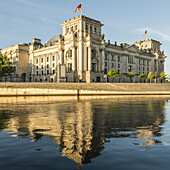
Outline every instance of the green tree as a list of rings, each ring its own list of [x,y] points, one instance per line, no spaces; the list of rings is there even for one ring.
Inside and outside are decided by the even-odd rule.
[[[147,77],[148,76],[144,73],[141,73],[138,77],[141,79],[142,78],[146,79]]]
[[[132,72],[129,72],[127,76],[128,77],[130,77],[130,82],[132,82],[132,78],[136,75]]]
[[[4,55],[0,54],[0,78],[1,78],[5,76],[10,76],[15,70],[16,69],[12,66],[11,65],[11,64],[8,58],[3,56]]]
[[[117,73],[117,71],[113,69],[109,71],[107,75],[108,76],[113,78],[115,84],[115,77],[119,77],[120,75],[118,71]]]
[[[149,80],[150,78],[150,84],[153,77],[153,75],[151,71],[148,75]]]
[[[164,82],[165,78],[166,80],[166,75],[164,71],[163,70],[160,74],[161,81],[162,79],[164,84]]]

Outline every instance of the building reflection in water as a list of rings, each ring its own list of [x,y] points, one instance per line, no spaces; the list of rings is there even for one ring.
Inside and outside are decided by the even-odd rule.
[[[138,138],[137,142],[133,144],[138,145],[143,145],[148,148],[151,145],[161,144],[161,141],[156,140],[156,138],[161,136],[162,125],[165,123],[164,107],[165,101],[153,101],[149,102],[149,100],[145,102],[123,102],[117,101],[97,101],[99,102],[90,101],[76,102],[78,101],[48,104],[38,105],[40,104],[13,105],[12,108],[6,108],[6,112],[1,107],[0,116],[0,129],[10,130],[11,136],[22,138],[31,138],[32,142],[38,141],[45,135],[50,136],[54,143],[58,144],[61,148],[57,148],[62,152],[62,155],[74,161],[79,164],[79,169],[81,169],[81,164],[86,164],[90,163],[92,158],[99,156],[104,147],[104,143],[111,138]]]

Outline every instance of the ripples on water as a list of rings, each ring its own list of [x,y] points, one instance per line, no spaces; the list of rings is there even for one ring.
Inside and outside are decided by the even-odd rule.
[[[81,98],[78,100],[75,98],[58,98],[54,97],[46,98],[35,98],[0,98],[0,169],[29,169],[169,169],[170,147],[170,137],[169,133],[170,127],[170,117],[169,113],[170,107],[170,103],[167,98],[145,98],[141,97],[135,98],[116,97],[100,99],[94,98]]]

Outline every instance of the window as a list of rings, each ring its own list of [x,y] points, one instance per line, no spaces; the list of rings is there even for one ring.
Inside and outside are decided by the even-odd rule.
[[[36,59],[36,63],[38,63],[38,59]]]
[[[140,72],[140,68],[139,66],[139,70]]]
[[[104,59],[107,60],[107,55],[106,53]]]
[[[112,62],[114,60],[114,56],[112,54],[111,59]]]
[[[55,61],[55,56],[53,56],[53,61]]]
[[[72,58],[72,50],[69,50],[67,53],[67,58]]]
[[[141,64],[141,60],[139,58],[139,66]]]
[[[104,74],[107,74],[107,68],[104,69]]]
[[[112,63],[112,69],[114,67],[114,63]]]
[[[118,68],[120,68],[120,64],[118,64]]]
[[[43,65],[42,64],[41,69],[43,69]]]
[[[77,24],[75,27],[75,30],[77,30]]]
[[[53,74],[55,74],[55,70],[53,70]]]
[[[86,23],[86,31],[88,31],[88,25]]]
[[[41,62],[43,63],[43,58],[41,58]]]
[[[49,68],[49,64],[47,64],[47,68]]]
[[[68,66],[68,72],[72,72],[72,63],[69,63]]]
[[[92,26],[90,26],[90,32],[92,32]]]
[[[73,25],[71,28],[71,31],[73,31]]]
[[[97,31],[96,26],[94,29],[95,34]]]
[[[42,70],[42,74],[43,76],[43,72]]]
[[[145,69],[143,66],[143,71],[144,73]]]
[[[132,70],[132,66],[129,66],[128,68],[128,72],[131,72]]]
[[[147,68],[147,72],[149,72],[149,68]]]
[[[95,64],[93,62],[91,65],[92,72],[95,72]]]
[[[47,70],[47,75],[49,75],[49,70]]]
[[[55,67],[55,63],[53,63],[53,67]]]
[[[67,28],[67,33],[69,33],[69,28]]]
[[[49,62],[49,57],[47,57],[47,62]]]
[[[120,62],[120,56],[117,56],[117,61]]]
[[[143,59],[143,65],[145,65],[145,61]]]
[[[107,67],[107,62],[105,62],[105,67]]]
[[[92,58],[96,58],[96,51],[94,50],[91,51],[91,56]]]
[[[149,61],[147,61],[147,66],[149,66]]]
[[[38,70],[38,66],[36,66],[37,71]]]
[[[128,56],[128,63],[133,63],[133,56]]]
[[[37,70],[37,75],[38,77],[38,73],[39,73]]]

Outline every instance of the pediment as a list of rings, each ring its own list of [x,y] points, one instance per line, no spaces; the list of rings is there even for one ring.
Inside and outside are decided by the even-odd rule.
[[[125,48],[127,49],[127,50],[131,52],[140,53],[140,51],[138,47],[134,44],[131,45]]]

